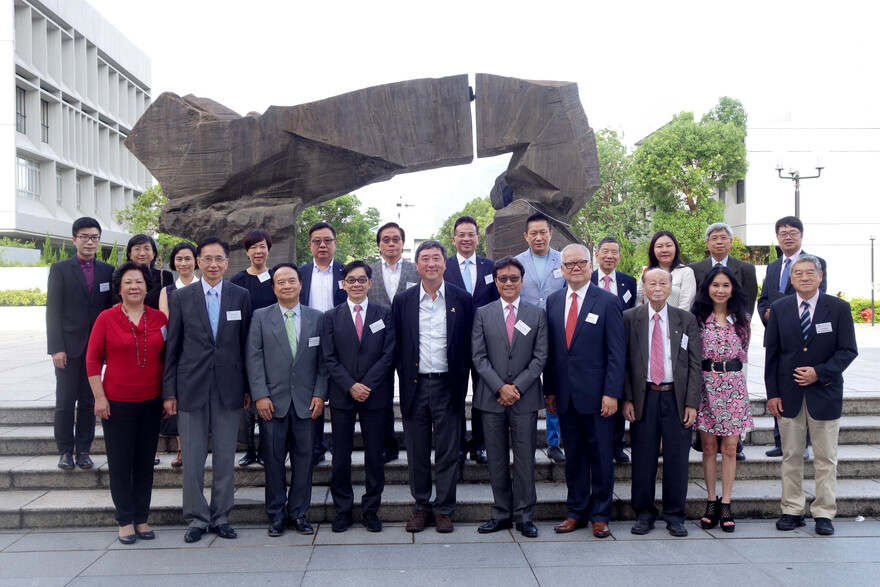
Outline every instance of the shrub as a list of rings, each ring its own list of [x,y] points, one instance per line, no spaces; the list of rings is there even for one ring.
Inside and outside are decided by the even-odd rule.
[[[868,298],[853,298],[848,300],[851,306],[853,319],[856,324],[861,323],[870,322],[871,310],[871,300]],[[876,305],[875,306],[875,310],[880,310]],[[876,316],[873,321],[878,322]]]
[[[36,288],[30,289],[6,290],[0,290],[0,307],[42,306],[46,306],[46,301],[47,295]]]

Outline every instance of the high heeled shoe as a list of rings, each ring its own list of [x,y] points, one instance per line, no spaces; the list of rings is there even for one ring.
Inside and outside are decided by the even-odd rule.
[[[701,528],[705,530],[714,528],[719,523],[720,509],[720,498],[716,497],[716,501],[708,501],[707,499],[705,513],[702,519],[700,520]],[[706,521],[707,518],[709,522]]]
[[[720,502],[720,526],[723,531],[727,533],[733,533],[735,530],[735,522],[732,515],[731,504]]]

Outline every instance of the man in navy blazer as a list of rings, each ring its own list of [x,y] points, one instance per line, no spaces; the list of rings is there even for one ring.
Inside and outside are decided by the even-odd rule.
[[[237,535],[227,522],[234,503],[234,461],[241,410],[251,405],[244,360],[251,317],[250,295],[247,290],[222,279],[228,266],[229,244],[215,236],[208,236],[197,247],[197,261],[202,273],[202,280],[176,291],[169,301],[170,306],[163,387],[164,409],[168,415],[178,414],[181,449],[186,458],[183,470],[183,515],[189,527],[185,535],[185,542],[197,542],[207,530],[233,540]],[[210,505],[204,496],[204,468],[210,440],[213,476]]]
[[[322,349],[329,376],[329,397],[331,405],[331,423],[334,440],[333,469],[330,487],[336,513],[332,528],[333,532],[343,532],[351,525],[354,496],[351,479],[351,462],[356,418],[359,419],[364,449],[365,475],[365,492],[361,501],[363,525],[371,532],[381,531],[382,525],[377,515],[384,486],[383,436],[385,431],[386,409],[393,396],[394,328],[390,308],[368,302],[367,296],[372,284],[370,266],[359,259],[346,265],[342,272],[343,286],[348,295],[347,301],[326,312],[323,318]]]
[[[460,427],[471,366],[471,329],[473,321],[473,304],[471,296],[465,291],[443,280],[447,251],[438,241],[425,241],[416,250],[416,262],[421,278],[420,286],[410,288],[395,297],[392,308],[396,341],[395,361],[399,379],[400,404],[403,420],[411,492],[415,501],[413,516],[405,527],[408,532],[420,532],[434,519],[438,532],[447,533],[454,530],[451,517],[455,511]],[[436,499],[431,503],[432,488],[431,459],[432,436],[435,450]]]
[[[73,470],[75,465],[88,470],[94,465],[89,456],[95,432],[94,398],[86,376],[85,357],[91,329],[98,315],[112,304],[111,282],[114,267],[95,258],[100,247],[101,227],[97,220],[83,216],[74,222],[72,228],[72,240],[76,250],[75,257],[52,264],[49,272],[47,290],[46,317],[48,352],[52,357],[56,378],[56,406],[54,418],[54,435],[60,458],[58,467],[64,470]]]
[[[611,293],[589,284],[592,271],[589,251],[584,245],[570,244],[562,250],[561,265],[567,288],[551,294],[547,302],[549,357],[544,374],[545,405],[548,412],[558,414],[562,437],[566,447],[565,477],[568,490],[566,519],[553,529],[558,533],[570,532],[591,522],[594,536],[602,538],[610,536],[609,523],[613,501],[613,456],[614,416],[623,393],[625,358],[625,345],[622,315],[618,299]]]
[[[596,265],[599,267],[592,272],[591,283],[616,295],[620,302],[622,311],[634,307],[637,284],[635,278],[616,269],[620,261],[620,245],[615,237],[605,237],[599,243],[596,253]],[[630,459],[625,450],[625,420],[619,408],[615,415],[614,460],[618,463],[628,463]]]
[[[456,248],[456,254],[447,259],[444,280],[466,290],[472,295],[474,308],[479,308],[499,298],[499,294],[492,277],[494,261],[476,255],[475,251],[479,241],[479,231],[476,219],[469,216],[462,216],[455,221],[453,229],[453,243]],[[464,460],[465,454],[469,453],[471,459],[480,464],[487,464],[484,433],[480,409],[472,403],[471,416],[471,440],[467,440],[465,418],[462,418],[460,460]],[[477,389],[478,381],[477,371],[472,372],[473,389]]]
[[[843,398],[843,372],[857,356],[858,352],[850,305],[844,300],[822,293],[819,288],[823,278],[821,262],[817,257],[801,254],[791,266],[790,275],[796,294],[782,298],[772,304],[765,336],[766,349],[765,382],[768,400],[767,407],[778,420],[782,444],[782,516],[777,522],[777,529],[787,531],[804,525],[805,499],[803,487],[804,465],[803,453],[806,441],[806,431],[810,430],[814,449],[815,497],[810,508],[819,535],[834,534],[832,520],[836,514],[836,470],[838,437]]]

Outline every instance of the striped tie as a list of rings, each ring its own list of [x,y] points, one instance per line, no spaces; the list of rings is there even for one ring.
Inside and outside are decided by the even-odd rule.
[[[810,326],[811,322],[810,317],[810,306],[807,301],[803,301],[801,305],[803,310],[800,316],[800,323],[804,339],[806,340],[807,336]]]

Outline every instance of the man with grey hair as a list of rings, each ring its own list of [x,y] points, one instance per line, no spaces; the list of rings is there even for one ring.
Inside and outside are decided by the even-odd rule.
[[[806,431],[810,432],[814,449],[815,497],[810,508],[819,535],[834,534],[832,520],[836,514],[836,471],[838,438],[843,396],[843,372],[857,356],[858,352],[850,305],[845,300],[820,292],[823,274],[820,258],[802,253],[791,265],[790,278],[796,293],[777,300],[771,306],[765,334],[766,357],[765,364],[765,381],[769,411],[777,418],[782,444],[782,516],[776,523],[777,530],[788,531],[804,525],[805,501],[803,486]]]
[[[755,265],[731,256],[730,255],[733,239],[733,229],[727,224],[720,221],[709,226],[705,232],[706,246],[710,255],[703,260],[690,264],[695,276],[698,287],[704,277],[712,267],[720,263],[731,270],[746,295],[747,310],[753,317],[758,291]]]

